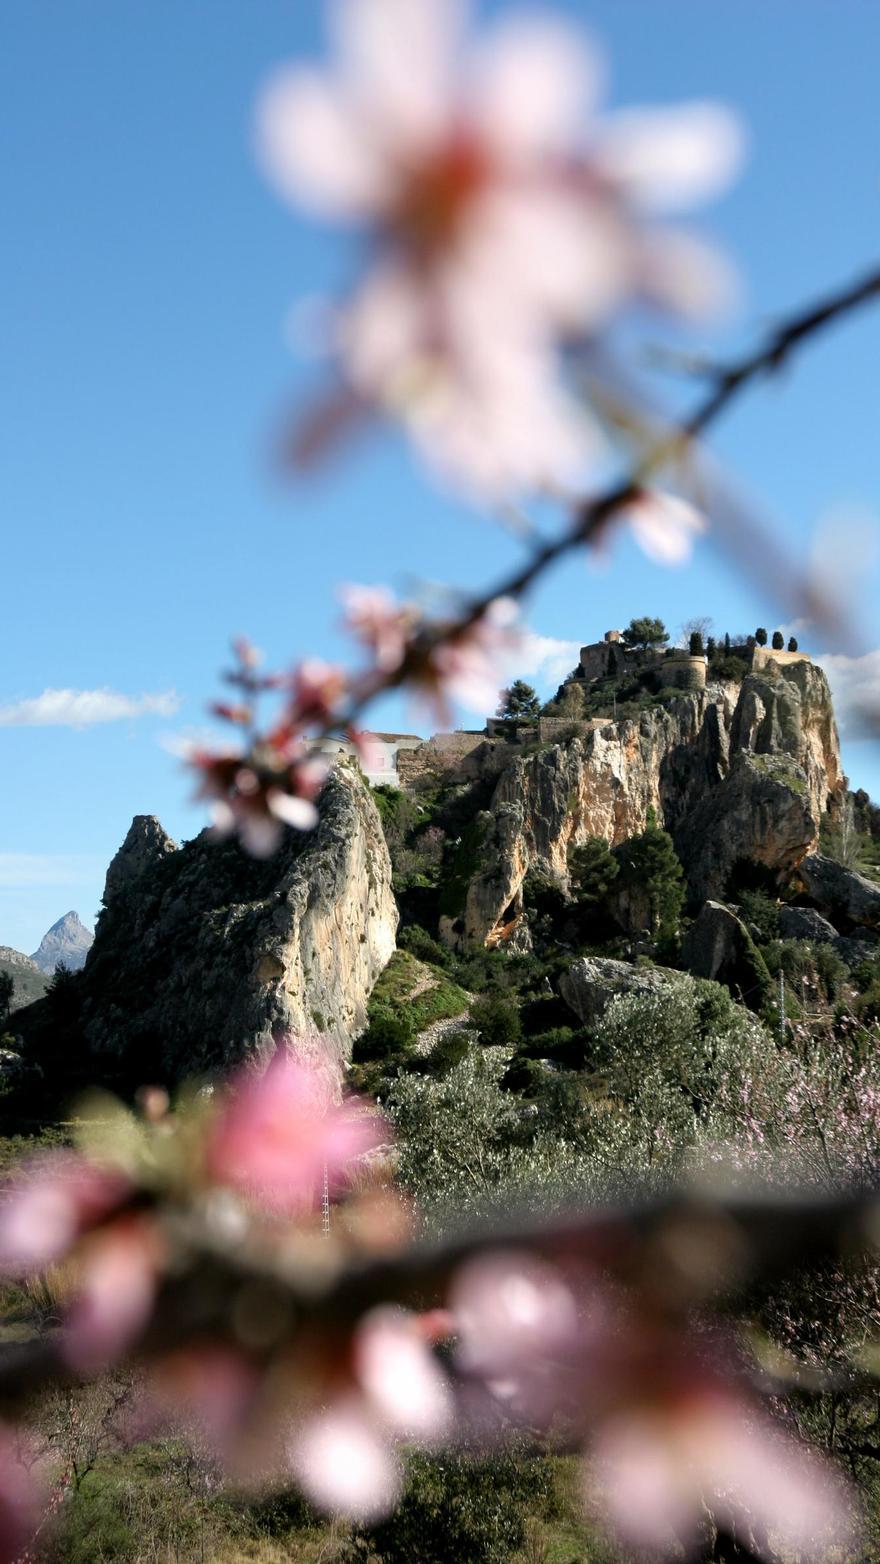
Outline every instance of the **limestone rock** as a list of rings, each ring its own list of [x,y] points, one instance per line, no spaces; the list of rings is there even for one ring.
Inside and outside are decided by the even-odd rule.
[[[148,815],[139,815],[134,817],[122,844],[108,867],[103,895],[104,906],[108,906],[119,893],[127,889],[148,870],[154,869],[168,853],[176,852],[176,844],[166,832],[156,817]]]
[[[689,813],[686,828],[677,833],[676,842],[694,900],[723,897],[732,872],[741,864],[760,865],[781,875],[792,871],[818,839],[819,822],[808,793],[805,772],[788,757],[742,752],[735,755],[728,775],[717,788],[707,792],[702,801]]]
[[[779,923],[781,936],[785,939],[802,940],[820,944],[836,943],[839,937],[836,928],[814,908],[795,906],[783,906],[780,911]]]
[[[708,899],[688,930],[682,945],[682,957],[685,967],[692,976],[721,982],[747,1003],[758,1009],[770,984],[769,972],[745,924],[729,907]]]
[[[842,918],[853,924],[860,924],[872,927],[880,926],[880,886],[857,872],[819,853],[812,853],[800,864],[799,875],[808,894],[829,917]]]
[[[343,1057],[366,1022],[367,996],[394,949],[398,914],[391,890],[391,867],[376,807],[356,770],[340,765],[323,789],[318,827],[309,834],[288,833],[277,853],[267,860],[251,860],[234,841],[216,842],[208,831],[177,849],[153,817],[138,817],[108,873],[108,893],[89,960],[79,982],[79,1026],[93,1075],[109,1080],[114,1074],[141,1081],[170,1080],[227,1067],[246,1057],[269,1050],[278,1035],[318,1031],[330,1037]]]
[[[689,981],[681,974],[671,969],[634,966],[624,962],[607,958],[581,957],[559,979],[560,992],[566,1003],[583,1024],[596,1023],[612,1000],[620,995],[633,994],[644,997],[667,988],[672,984]]]
[[[70,911],[54,923],[44,936],[32,958],[37,967],[45,974],[51,976],[60,962],[72,971],[77,971],[84,965],[93,941],[93,934],[86,928],[75,911]]]
[[[746,676],[741,686],[717,683],[645,710],[639,717],[593,724],[587,734],[513,760],[501,774],[481,825],[480,868],[472,879],[446,937],[466,947],[495,942],[516,930],[522,909],[522,883],[532,869],[566,884],[568,848],[596,835],[615,845],[645,828],[649,807],[672,835],[688,876],[693,901],[724,897],[731,872],[739,861],[761,864],[781,877],[788,876],[817,845],[822,815],[840,808],[845,792],[831,697],[823,671],[806,661],[781,668],[773,665]]]

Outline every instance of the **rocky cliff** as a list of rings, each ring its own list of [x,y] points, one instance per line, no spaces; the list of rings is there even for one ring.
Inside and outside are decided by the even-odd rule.
[[[673,836],[695,903],[724,894],[738,863],[760,864],[773,874],[788,875],[817,846],[822,815],[840,807],[845,788],[830,692],[823,671],[806,661],[782,668],[772,665],[746,676],[741,686],[721,683],[651,706],[637,718],[598,724],[588,734],[517,759],[502,773],[487,812],[478,818],[478,870],[470,882],[460,916],[445,920],[443,931],[448,940],[466,946],[492,943],[515,927],[521,911],[523,879],[532,868],[565,883],[568,848],[596,835],[614,844],[644,829],[650,808]]]
[[[234,842],[218,843],[206,832],[178,849],[153,817],[137,816],[107,875],[105,902],[85,969],[76,983],[76,1028],[87,1057],[82,1069],[100,1079],[119,1074],[134,1080],[172,1079],[223,1067],[270,1046],[278,1033],[318,1030],[332,1036],[343,1055],[366,1022],[366,1003],[373,984],[394,950],[398,915],[391,891],[391,869],[378,815],[366,788],[353,769],[340,767],[323,790],[319,826],[307,836],[290,832],[276,856],[262,862],[248,858]],[[46,1014],[36,1020],[46,1031]]]
[[[38,948],[31,958],[40,971],[51,977],[58,965],[62,964],[72,971],[80,970],[84,964],[93,940],[93,935],[82,922],[75,911],[70,911],[54,923],[44,936]]]

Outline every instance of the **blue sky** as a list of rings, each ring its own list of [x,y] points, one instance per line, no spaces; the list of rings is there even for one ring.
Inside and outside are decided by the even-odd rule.
[[[0,667],[0,942],[32,950],[49,923],[71,906],[90,922],[99,902],[104,870],[135,812],[157,813],[174,835],[193,836],[204,819],[163,739],[200,724],[231,634],[248,631],[279,664],[305,653],[343,656],[334,591],[338,580],[487,582],[516,558],[516,545],[493,524],[429,485],[393,437],[375,437],[322,477],[291,487],[279,483],[269,456],[279,414],[312,373],[292,358],[283,327],[291,302],[346,277],[346,255],[335,236],[300,222],[265,186],[253,165],[250,124],[255,90],[277,61],[322,46],[318,0],[44,0],[6,15],[0,71],[4,236],[0,257],[2,600],[3,657]],[[736,258],[745,281],[746,307],[722,338],[691,336],[690,346],[733,350],[784,309],[860,272],[880,249],[880,146],[876,94],[880,9],[866,0],[561,0],[602,39],[611,63],[612,104],[716,96],[739,108],[750,129],[751,157],[738,186],[701,221]],[[790,545],[808,558],[819,522],[848,538],[853,516],[869,531],[880,512],[876,376],[880,350],[880,308],[811,346],[784,377],[743,402],[716,435],[713,447],[774,518]],[[708,543],[688,571],[661,571],[622,538],[602,575],[577,560],[547,579],[527,607],[538,634],[576,644],[642,611],[659,612],[673,628],[691,614],[711,614],[719,631],[776,623],[775,582],[743,582]],[[50,690],[110,690],[128,697],[112,721],[80,726],[24,724],[7,710]],[[849,589],[869,650],[880,645],[875,579],[864,544]],[[852,780],[880,794],[880,762],[873,746],[847,738],[844,757]],[[871,662],[837,667],[840,692],[875,673]],[[376,713],[377,725],[414,724],[392,704]]]

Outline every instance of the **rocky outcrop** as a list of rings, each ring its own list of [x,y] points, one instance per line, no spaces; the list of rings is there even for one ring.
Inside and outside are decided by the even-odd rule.
[[[799,870],[800,878],[808,895],[829,917],[845,921],[849,924],[880,928],[880,886],[854,870],[818,853],[814,853],[803,861]]]
[[[103,894],[104,907],[110,906],[116,897],[130,888],[145,872],[154,870],[168,854],[176,851],[177,845],[164,829],[156,816],[138,815],[133,819],[124,841],[108,867]]]
[[[571,967],[559,977],[559,990],[565,1002],[583,1024],[591,1025],[601,1017],[613,999],[622,995],[634,995],[645,997],[668,989],[670,985],[689,981],[686,976],[671,969],[637,966],[609,958],[583,957],[573,963]]]
[[[93,941],[93,934],[86,928],[75,911],[70,911],[54,923],[44,936],[32,959],[38,968],[45,974],[51,976],[59,964],[63,964],[69,971],[77,971],[84,965]]]
[[[784,906],[780,909],[779,920],[780,935],[783,939],[807,941],[817,944],[835,944],[839,938],[837,929],[815,909],[798,906]]]
[[[746,926],[731,908],[709,899],[704,905],[685,935],[682,946],[682,962],[692,976],[721,982],[752,1008],[759,1008],[766,997],[770,984],[769,972]]]
[[[246,856],[235,842],[218,843],[206,832],[177,849],[153,817],[137,817],[107,875],[107,903],[81,981],[78,1025],[85,1040],[92,1073],[106,1078],[116,1072],[137,1080],[170,1080],[225,1066],[270,1048],[278,1034],[317,1031],[331,1036],[343,1056],[366,1023],[367,996],[394,949],[398,914],[391,891],[391,867],[378,815],[367,789],[354,770],[341,765],[324,787],[317,829],[305,836],[290,832],[273,858],[257,861]]]
[[[589,733],[516,760],[501,774],[488,810],[479,819],[479,867],[447,928],[447,938],[464,946],[495,942],[501,932],[515,929],[522,906],[522,883],[532,868],[566,884],[568,849],[598,835],[614,845],[644,830],[650,809],[671,833],[687,873],[692,902],[723,897],[738,862],[758,863],[779,877],[788,876],[817,844],[822,815],[839,807],[845,791],[830,693],[823,671],[804,661],[783,669],[772,666],[747,676],[741,685],[716,684],[648,708],[638,718],[595,724]]]

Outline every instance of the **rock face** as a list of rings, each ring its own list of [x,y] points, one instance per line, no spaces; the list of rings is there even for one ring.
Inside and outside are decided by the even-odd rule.
[[[41,972],[49,976],[53,974],[58,964],[62,963],[71,971],[80,970],[84,965],[95,936],[84,925],[75,911],[70,911],[54,923],[44,936],[32,959]]]
[[[815,909],[797,906],[784,906],[780,909],[779,922],[781,936],[785,939],[801,940],[821,944],[835,944],[839,937],[836,928]]]
[[[176,851],[177,845],[165,831],[156,816],[138,815],[134,819],[121,846],[108,867],[103,894],[104,907],[109,907],[119,893],[123,892],[147,870],[157,867],[166,855]]]
[[[398,915],[391,891],[391,867],[377,811],[364,785],[353,770],[340,766],[324,788],[319,826],[307,836],[289,833],[275,857],[261,861],[248,858],[234,842],[217,843],[206,833],[177,849],[153,817],[137,817],[108,872],[106,906],[99,918],[93,949],[83,975],[79,1025],[98,1073],[125,1072],[143,1081],[175,1078],[224,1067],[271,1047],[277,1034],[318,1030],[331,1036],[343,1055],[366,1022],[366,1002],[374,982],[394,950]]]
[[[801,864],[799,873],[808,895],[831,917],[845,920],[851,924],[880,927],[880,886],[854,870],[816,852]]]
[[[817,846],[821,816],[839,807],[845,791],[830,693],[823,671],[805,661],[782,669],[775,666],[747,675],[741,686],[719,683],[645,710],[639,718],[596,724],[588,734],[515,760],[501,775],[487,812],[480,819],[479,872],[472,878],[459,914],[447,926],[447,937],[466,947],[490,943],[515,926],[522,907],[522,882],[531,868],[566,883],[568,848],[596,835],[614,845],[645,828],[649,808],[672,835],[687,873],[692,901],[724,897],[731,873],[740,861],[763,864],[773,874],[787,875]]]
[[[646,996],[667,988],[672,984],[688,982],[688,977],[671,969],[633,966],[625,962],[605,958],[583,957],[576,961],[559,979],[559,989],[566,1003],[583,1024],[588,1025],[598,1020],[614,998],[624,994]]]

